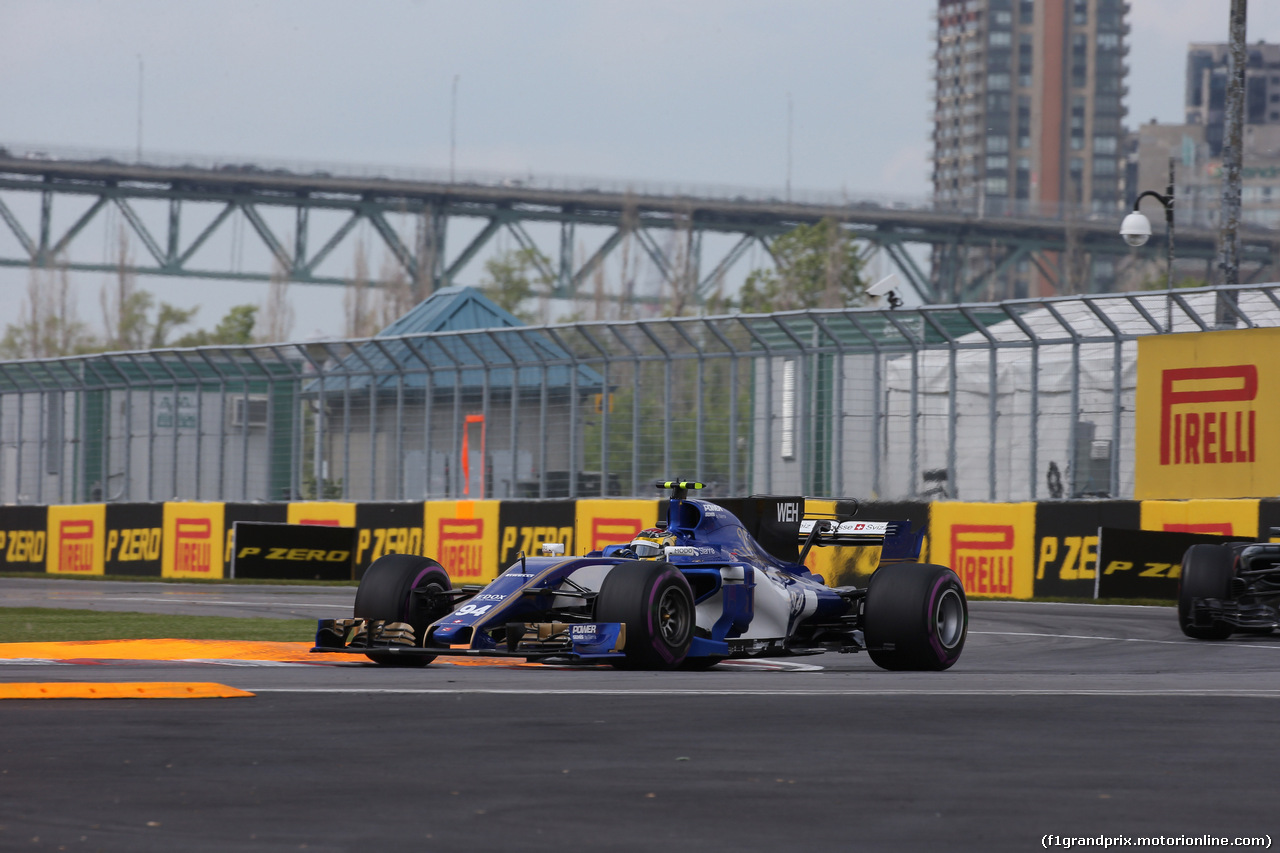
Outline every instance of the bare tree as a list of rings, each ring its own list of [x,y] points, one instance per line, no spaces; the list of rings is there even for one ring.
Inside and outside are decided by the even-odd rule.
[[[386,252],[383,257],[380,275],[382,285],[379,290],[377,312],[377,324],[380,329],[389,326],[413,308],[418,302],[413,286],[404,267],[390,252]]]
[[[367,261],[363,242],[356,242],[353,274],[345,290],[343,302],[345,314],[344,332],[346,337],[351,338],[371,337],[377,330],[377,319],[373,310]]]
[[[668,316],[684,316],[695,310],[697,305],[697,269],[694,243],[695,233],[691,214],[680,214],[678,227],[671,231],[668,242],[670,249],[666,254],[672,262],[666,284],[670,294],[663,313]]]
[[[596,265],[592,275],[594,321],[603,321],[611,319],[607,303],[604,264],[600,263]]]
[[[1081,239],[1081,222],[1072,216],[1065,223],[1065,250],[1062,260],[1062,279],[1059,290],[1060,295],[1087,293],[1089,289],[1089,275],[1092,259],[1090,254],[1084,249]]]
[[[626,202],[621,212],[619,227],[623,232],[621,252],[619,297],[618,301],[619,311],[618,319],[626,321],[635,318],[635,298],[636,262],[632,249],[635,229],[638,223],[638,213],[634,204]]]
[[[1117,290],[1130,292],[1165,288],[1167,279],[1167,269],[1162,260],[1142,256],[1135,252],[1124,256],[1117,262],[1116,273]]]
[[[129,240],[126,230],[121,226],[118,236],[116,277],[113,282],[105,283],[99,293],[105,331],[104,345],[110,350],[127,350],[140,348],[143,344],[146,322],[145,314],[149,301],[146,294],[138,291],[136,283],[136,275],[133,270]]]
[[[85,329],[85,324],[78,320],[74,294],[71,289],[67,264],[64,258],[58,258],[51,267],[31,267],[26,296],[22,310],[20,323],[8,325],[0,342],[0,356],[11,358],[48,358],[82,353],[92,350],[95,342]]]
[[[295,313],[288,294],[289,281],[288,272],[277,258],[274,262],[269,284],[267,300],[262,310],[262,332],[258,339],[263,342],[282,342],[288,340],[294,325]]]

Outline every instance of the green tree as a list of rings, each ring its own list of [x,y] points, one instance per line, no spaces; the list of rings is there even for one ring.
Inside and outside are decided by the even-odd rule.
[[[113,284],[103,286],[100,297],[106,335],[101,348],[110,351],[153,349],[168,346],[168,339],[175,329],[189,323],[198,311],[198,306],[186,310],[162,301],[157,307],[154,295],[148,291],[137,289],[136,276],[131,267],[131,252],[126,233],[122,228],[119,237],[116,278]],[[150,316],[154,307],[154,319]]]
[[[521,310],[521,305],[534,295],[537,288],[549,290],[553,283],[545,271],[550,268],[550,260],[534,248],[521,248],[501,253],[485,261],[485,274],[480,283],[480,288],[485,295],[501,307],[526,322],[532,322],[532,314]]]
[[[162,348],[169,345],[169,337],[178,327],[188,324],[197,313],[199,308],[182,309],[165,302],[156,303],[154,295],[147,290],[137,290],[128,294],[120,303],[119,321],[114,334],[106,343],[111,350],[133,350]],[[150,316],[155,306],[154,319]]]
[[[121,287],[111,298],[104,294],[103,303],[108,337],[103,341],[105,350],[121,351],[162,348],[169,345],[169,337],[179,327],[188,324],[199,311],[199,306],[183,309],[165,302],[156,303],[154,295],[148,291]]]
[[[182,309],[167,303],[161,302],[158,307],[155,322],[150,326],[148,344],[150,349],[162,348],[169,345],[168,337],[176,328],[188,324],[199,310],[198,306],[187,309]]]
[[[259,305],[245,304],[232,307],[216,326],[212,332],[201,329],[183,336],[174,342],[175,346],[186,347],[212,345],[245,345],[253,343],[253,334]]]
[[[863,263],[852,236],[831,218],[812,225],[801,225],[774,240],[771,246],[777,269],[756,269],[748,275],[740,294],[742,311],[754,313],[819,308],[838,308],[858,305],[864,303],[866,283],[862,276]]]

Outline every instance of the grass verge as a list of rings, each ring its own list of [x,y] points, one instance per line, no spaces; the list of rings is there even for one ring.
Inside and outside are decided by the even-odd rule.
[[[253,641],[309,642],[315,637],[316,620],[193,616],[20,607],[16,608],[0,608],[0,642],[46,642],[131,639],[199,639]]]

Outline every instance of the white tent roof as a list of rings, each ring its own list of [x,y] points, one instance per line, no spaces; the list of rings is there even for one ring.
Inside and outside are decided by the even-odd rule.
[[[957,390],[989,394],[991,340],[997,341],[997,394],[1029,388],[1032,342],[1039,341],[1039,393],[1066,392],[1073,386],[1069,366],[1079,363],[1079,387],[1112,388],[1117,334],[1121,342],[1122,388],[1134,388],[1136,381],[1136,338],[1163,332],[1171,316],[1175,333],[1213,329],[1220,293],[1210,289],[1085,297],[1029,304],[1025,313],[1018,312],[1019,302],[1001,306],[1014,317],[954,338]],[[921,393],[948,393],[952,346],[934,345],[916,355],[918,366],[917,383]],[[1239,314],[1249,321],[1237,320],[1236,328],[1280,326],[1280,305],[1265,292],[1253,290],[1236,293]],[[905,355],[888,361],[885,383],[890,390],[905,390],[911,386],[912,355]],[[1078,355],[1074,350],[1076,341],[1081,345]]]

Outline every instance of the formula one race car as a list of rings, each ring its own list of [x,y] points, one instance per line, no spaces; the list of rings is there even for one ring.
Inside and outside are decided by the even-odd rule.
[[[1190,547],[1183,558],[1178,590],[1178,618],[1183,633],[1192,638],[1209,640],[1224,639],[1235,633],[1268,634],[1280,625],[1280,543],[1262,542],[1239,542],[1223,544],[1197,544]],[[1271,528],[1272,536],[1280,536],[1280,528]]]
[[[665,526],[644,531],[636,539],[579,557],[564,557],[562,545],[543,546],[550,556],[524,556],[485,587],[453,589],[445,568],[432,559],[410,555],[386,555],[369,566],[357,590],[353,619],[320,619],[314,652],[364,654],[381,665],[422,666],[440,655],[504,655],[535,660],[603,661],[628,669],[703,669],[729,658],[866,651],[878,666],[893,670],[945,670],[957,661],[967,636],[967,600],[959,578],[947,567],[917,563],[923,531],[913,533],[909,522],[855,521],[848,517],[801,517],[802,499],[757,498],[756,531],[788,560],[762,546],[740,519],[716,503],[686,497],[702,484],[671,481],[656,485],[670,491]],[[881,546],[881,563],[866,588],[830,587],[803,565],[812,546]],[[783,542],[777,533],[781,522],[789,523],[792,539]]]

